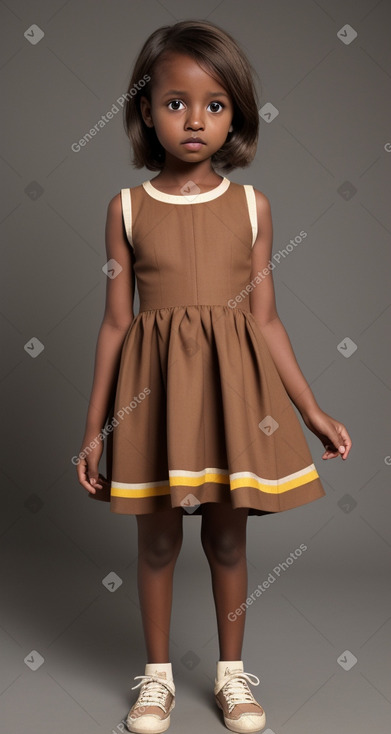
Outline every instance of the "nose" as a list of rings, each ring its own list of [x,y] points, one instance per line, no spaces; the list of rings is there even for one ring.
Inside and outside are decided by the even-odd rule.
[[[188,113],[186,117],[185,125],[186,129],[199,130],[204,128],[205,123],[200,108],[192,107],[188,107]]]

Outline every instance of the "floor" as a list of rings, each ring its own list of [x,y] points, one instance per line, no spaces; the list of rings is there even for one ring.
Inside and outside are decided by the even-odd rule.
[[[264,518],[249,518],[247,551],[249,578],[245,641],[243,651],[244,670],[260,677],[260,685],[250,688],[267,713],[266,734],[330,734],[385,733],[391,729],[391,631],[388,539],[380,526],[378,532],[359,515],[331,512],[322,502]],[[107,734],[126,731],[123,720],[140,690],[131,691],[135,676],[143,674],[146,661],[136,587],[136,518],[109,514],[105,505],[95,511],[96,527],[90,528],[91,508],[85,509],[85,498],[80,498],[81,513],[67,516],[67,501],[61,516],[61,493],[51,499],[59,512],[51,513],[50,501],[42,512],[20,519],[1,536],[1,562],[4,596],[0,621],[1,661],[0,730],[12,734],[27,730],[36,734],[58,733]],[[222,714],[213,700],[213,685],[218,655],[218,643],[209,568],[199,541],[201,517],[184,518],[184,543],[175,569],[171,640],[171,657],[176,688],[176,705],[171,717],[171,732],[224,732]]]

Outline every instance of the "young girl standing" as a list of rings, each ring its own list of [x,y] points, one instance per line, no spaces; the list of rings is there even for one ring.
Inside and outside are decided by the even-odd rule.
[[[169,653],[169,637],[174,567],[182,544],[182,516],[202,515],[201,542],[210,566],[220,646],[214,689],[215,700],[230,731],[253,732],[265,728],[265,713],[247,685],[260,683],[256,675],[244,672],[242,654],[245,614],[232,615],[247,598],[246,517],[288,510],[321,498],[325,494],[292,403],[297,407],[306,425],[324,443],[323,459],[348,456],[352,444],[345,426],[321,410],[299,367],[286,332],[277,314],[271,269],[272,221],[269,199],[250,185],[239,185],[215,173],[249,165],[256,152],[259,118],[250,64],[232,37],[215,25],[202,21],[184,21],[155,30],[145,43],[137,59],[126,97],[126,126],[133,148],[135,167],[160,171],[156,177],[130,189],[123,189],[108,204],[105,244],[111,273],[107,280],[106,308],[98,339],[93,386],[78,469],[79,482],[93,497],[110,501],[110,511],[136,515],[138,528],[138,586],[148,660],[139,684],[141,690],[126,719],[131,732],[164,732],[175,704],[175,689]],[[115,404],[110,434],[113,443],[107,479],[97,472],[103,448],[101,432]],[[132,315],[135,277],[140,299],[140,313]]]

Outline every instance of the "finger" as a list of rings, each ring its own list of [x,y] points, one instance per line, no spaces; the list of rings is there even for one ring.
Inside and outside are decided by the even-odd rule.
[[[342,454],[342,458],[345,459],[347,458],[349,453],[352,446],[352,442],[348,432],[345,427],[346,426],[341,426],[341,436],[345,450]]]
[[[99,474],[97,470],[94,471],[90,469],[88,473],[88,476],[90,484],[95,488],[101,489],[103,487],[99,478]]]
[[[79,482],[89,493],[94,494],[96,493],[96,488],[101,488],[98,482],[98,473],[96,470],[94,474],[92,469],[88,467],[87,461],[84,457],[77,466],[77,470]]]
[[[92,485],[90,483],[87,479],[82,479],[78,481],[84,489],[85,488],[90,494],[96,494],[96,488]]]
[[[86,466],[87,468],[87,463],[85,459],[81,459],[77,465],[77,470],[78,480],[81,485],[82,486],[86,489],[90,491],[93,489],[87,480],[87,473]]]
[[[87,479],[79,478],[79,482],[82,487],[87,490],[90,494],[94,494],[96,493],[96,489],[89,483]]]
[[[108,481],[100,472],[96,483],[94,483],[94,486],[99,489],[103,489],[111,486],[111,482]]]
[[[325,459],[334,458],[338,456],[340,452],[333,447],[327,445],[325,448],[325,451],[323,455],[322,454],[322,459]]]
[[[110,500],[111,494],[111,480],[106,479],[103,475],[99,474],[99,479],[101,486],[95,485],[97,491],[93,493],[89,493],[90,498],[96,497],[99,499],[108,497]],[[97,496],[101,492],[101,497]]]
[[[336,457],[344,451],[344,447],[340,438],[337,432],[330,430],[330,433],[325,435],[323,438],[324,448],[325,446],[325,451],[322,458],[327,459]]]
[[[349,435],[345,427],[341,423],[335,432],[333,432],[333,441],[328,441],[325,445],[325,451],[322,458],[327,459],[336,457],[340,454],[343,459],[346,459],[350,450],[352,443]],[[328,437],[330,440],[331,436]]]

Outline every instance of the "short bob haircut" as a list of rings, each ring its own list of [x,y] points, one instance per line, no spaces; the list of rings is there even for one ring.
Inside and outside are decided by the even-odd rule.
[[[228,172],[238,167],[247,167],[251,162],[256,154],[259,126],[258,99],[252,76],[255,71],[234,39],[228,33],[212,23],[200,20],[185,20],[170,26],[163,26],[153,32],[145,42],[137,58],[125,98],[123,123],[133,150],[132,164],[136,168],[144,167],[152,171],[164,169],[165,152],[156,135],[155,129],[146,126],[142,117],[140,107],[140,96],[145,96],[151,103],[151,85],[153,81],[155,65],[167,55],[173,53],[185,54],[193,59],[208,73],[221,83],[230,95],[233,103],[234,111],[232,122],[233,132],[229,134],[225,143],[211,158],[212,165],[224,172]]]

